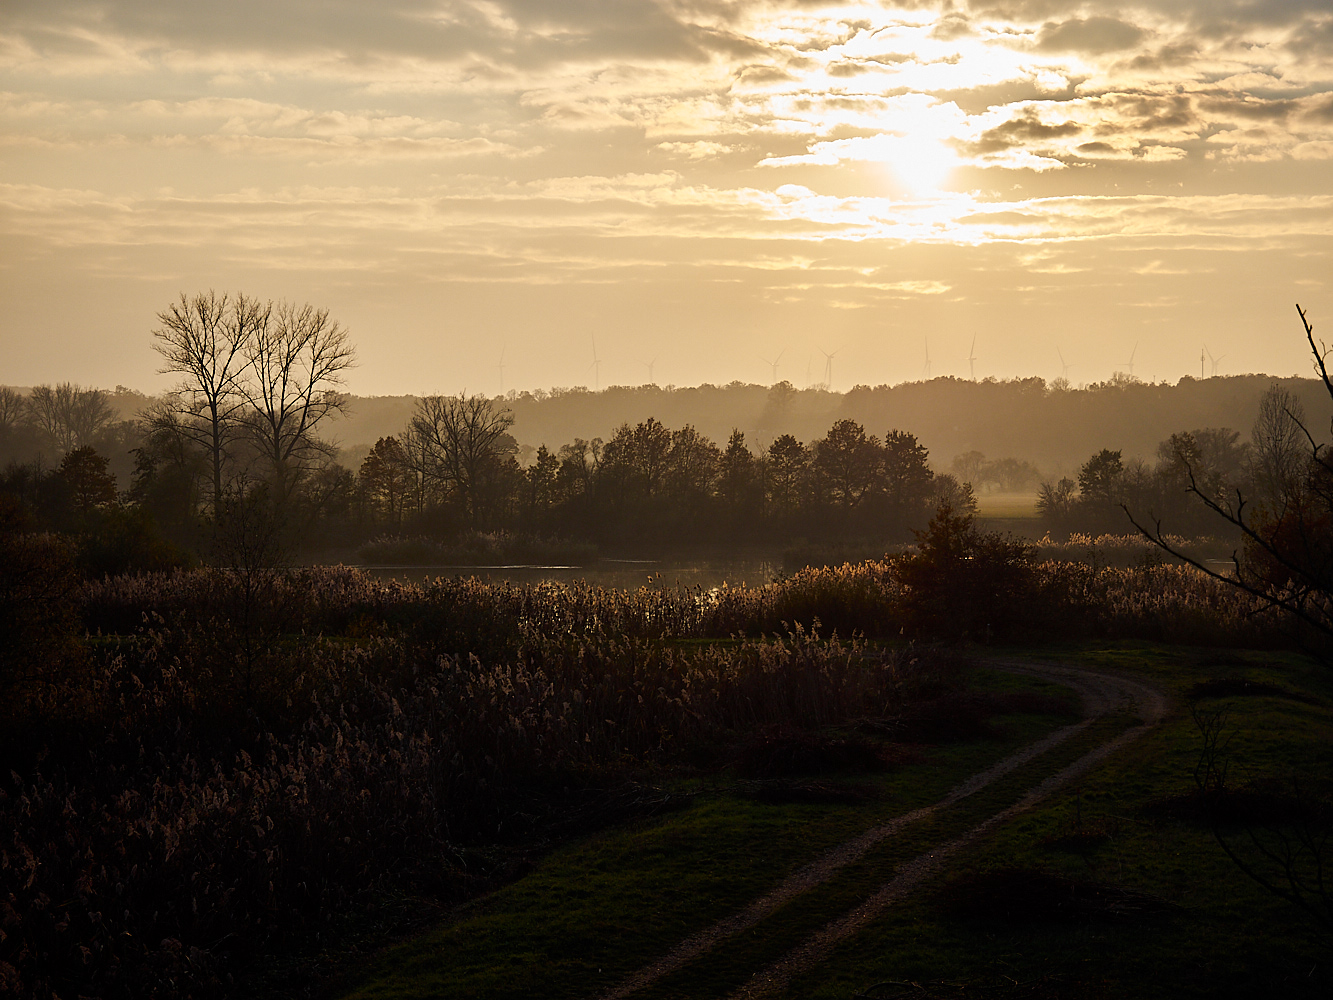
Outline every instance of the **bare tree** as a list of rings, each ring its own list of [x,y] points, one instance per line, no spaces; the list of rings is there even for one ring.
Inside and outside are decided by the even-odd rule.
[[[1238,488],[1228,497],[1217,497],[1187,463],[1188,490],[1210,511],[1242,536],[1243,550],[1232,553],[1232,572],[1222,573],[1184,554],[1165,536],[1160,518],[1148,527],[1129,515],[1132,524],[1155,545],[1213,578],[1237,588],[1322,635],[1325,645],[1333,638],[1333,462],[1326,444],[1318,443],[1291,406],[1284,409],[1305,440],[1298,496],[1275,511],[1256,510]],[[1316,340],[1304,309],[1296,305],[1313,358],[1315,370],[1333,400],[1333,378],[1326,364],[1330,349]]]
[[[239,346],[249,369],[239,388],[249,405],[246,419],[252,439],[269,470],[275,502],[281,509],[298,477],[318,458],[329,452],[314,434],[320,424],[333,413],[345,410],[347,397],[336,389],[344,383],[343,374],[355,364],[355,351],[349,341],[347,331],[329,317],[328,310],[282,302],[265,312],[265,318]]]
[[[411,482],[406,503],[418,514],[424,511],[431,499],[435,486],[433,473],[432,451],[430,441],[410,422],[407,427],[399,434],[398,438],[405,457],[406,466],[410,470]]]
[[[0,440],[12,435],[25,417],[25,406],[22,394],[13,389],[6,387],[0,387]]]
[[[485,486],[498,467],[506,445],[512,442],[507,433],[515,420],[508,409],[497,410],[486,396],[458,396],[428,396],[420,400],[411,425],[416,437],[416,444],[427,452],[429,474],[446,492],[457,499],[466,517],[474,522],[480,517]]]
[[[113,420],[114,415],[106,392],[66,382],[55,386],[45,385],[36,386],[26,400],[26,408],[30,421],[53,441],[62,453],[90,444]]]
[[[1289,391],[1275,382],[1261,398],[1259,414],[1252,429],[1252,476],[1264,502],[1273,510],[1279,510],[1297,498],[1308,461],[1306,452],[1305,415],[1302,403]]]
[[[211,504],[215,513],[224,493],[224,470],[239,424],[238,417],[248,401],[241,389],[241,380],[250,362],[245,345],[268,323],[270,306],[240,294],[234,298],[211,291],[188,298],[182,293],[178,301],[156,316],[162,325],[153,332],[155,349],[165,360],[160,371],[184,376],[164,407],[149,415],[150,424],[169,422],[173,433],[184,435],[204,450],[211,465]]]

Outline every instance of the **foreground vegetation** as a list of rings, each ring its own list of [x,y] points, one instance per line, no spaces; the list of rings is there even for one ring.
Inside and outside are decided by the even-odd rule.
[[[946,662],[912,643],[947,636],[984,642],[1066,636],[1174,638],[1219,646],[1289,648],[1292,634],[1264,605],[1184,567],[1143,564],[1128,569],[1029,561],[1026,546],[976,531],[969,518],[943,510],[913,555],[797,574],[763,587],[623,592],[582,585],[522,587],[446,578],[421,586],[377,581],[356,570],[199,570],[79,581],[73,554],[56,537],[14,536],[7,547],[5,605],[17,644],[4,660],[4,754],[0,838],[5,890],[0,968],[19,995],[205,996],[244,992],[237,979],[263,955],[297,953],[344,938],[395,898],[457,903],[502,880],[515,852],[667,802],[694,775],[752,766],[764,777],[763,759],[822,752],[873,771],[911,758],[898,739],[848,739],[839,729],[878,721],[932,743],[920,720],[945,714],[952,729],[1005,708],[969,709]],[[762,733],[777,734],[774,746],[753,745]]]
[[[1043,651],[1094,669],[1133,670],[1169,691],[1179,706],[1160,727],[1045,804],[1001,828],[951,864],[947,873],[884,914],[779,995],[794,997],[958,997],[972,994],[1041,997],[1323,996],[1330,986],[1326,933],[1306,915],[1246,878],[1218,847],[1204,799],[1192,776],[1200,748],[1188,705],[1231,713],[1232,806],[1253,808],[1258,789],[1268,789],[1264,808],[1295,801],[1274,791],[1274,776],[1328,773],[1331,689],[1322,670],[1296,657],[1105,641]],[[998,719],[1000,733],[950,732],[917,747],[921,756],[881,775],[830,761],[795,787],[823,789],[825,799],[759,798],[746,782],[718,780],[680,809],[581,840],[553,854],[521,881],[453,914],[442,926],[384,954],[348,986],[351,998],[599,996],[700,928],[737,910],[840,841],[941,797],[953,782],[1062,721],[1031,695]],[[964,832],[1128,723],[1112,718],[955,808],[909,826],[832,879],[634,996],[679,998],[729,995],[816,930],[859,904],[908,860]],[[1243,848],[1256,819],[1236,808],[1225,819],[1221,836]],[[1019,680],[975,669],[974,692],[1013,692]]]

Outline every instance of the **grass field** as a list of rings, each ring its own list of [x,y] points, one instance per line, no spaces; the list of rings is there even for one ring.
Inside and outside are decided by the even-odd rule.
[[[1170,694],[1174,705],[1165,723],[1087,775],[954,857],[946,873],[889,910],[777,995],[826,998],[969,996],[984,988],[1008,996],[1323,996],[1332,982],[1325,964],[1329,942],[1300,910],[1261,889],[1226,859],[1208,827],[1187,810],[1200,743],[1189,705],[1227,709],[1233,787],[1274,774],[1327,771],[1333,757],[1330,685],[1321,668],[1297,657],[1275,654],[1223,654],[1186,648],[1120,643],[1031,653],[1139,676]],[[1055,714],[1005,716],[993,737],[926,747],[918,760],[880,775],[823,773],[821,782],[864,789],[866,794],[826,804],[757,801],[745,782],[726,772],[680,784],[681,808],[593,835],[550,852],[526,877],[458,911],[438,928],[387,951],[354,980],[347,997],[597,997],[687,936],[738,910],[827,849],[885,820],[939,799],[960,779],[1069,721]],[[1110,716],[961,803],[907,828],[758,924],[634,995],[646,997],[715,997],[735,992],[757,971],[866,898],[907,860],[967,830],[1132,721]],[[1197,699],[1198,684],[1239,676],[1277,692]],[[980,669],[971,682],[980,690],[1051,689],[1045,683]]]
[[[981,494],[977,496],[978,516],[982,518],[1019,519],[1035,519],[1037,516],[1035,491],[1023,493],[1001,493]]]

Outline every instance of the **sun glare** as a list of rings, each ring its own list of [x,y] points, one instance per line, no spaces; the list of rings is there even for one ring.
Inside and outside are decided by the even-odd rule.
[[[916,196],[925,196],[939,191],[946,187],[958,160],[954,151],[942,142],[931,138],[904,137],[885,144],[885,163],[895,180],[909,193]]]

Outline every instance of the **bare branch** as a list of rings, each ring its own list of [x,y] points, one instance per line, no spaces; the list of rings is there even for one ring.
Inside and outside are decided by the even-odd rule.
[[[106,392],[66,382],[54,386],[40,385],[33,388],[25,403],[29,420],[53,442],[62,453],[91,444],[98,434],[110,425],[114,417]]]
[[[496,411],[492,402],[484,396],[428,396],[420,400],[411,425],[417,444],[428,456],[426,472],[444,491],[457,497],[468,517],[475,520],[480,514],[480,497],[487,472],[496,464],[502,442],[514,420],[508,409]]]
[[[153,331],[155,350],[165,359],[161,372],[179,374],[183,378],[169,398],[170,411],[177,419],[173,428],[185,433],[208,453],[211,466],[212,505],[216,509],[224,493],[224,469],[230,457],[230,447],[239,429],[238,418],[245,401],[239,384],[248,366],[244,348],[256,329],[266,321],[269,307],[241,294],[234,298],[211,291],[188,298],[182,293],[179,300],[157,315],[160,327]],[[166,413],[157,413],[159,420],[165,419]]]
[[[1330,379],[1330,374],[1326,364],[1326,359],[1329,352],[1327,347],[1321,342],[1317,343],[1313,335],[1313,327],[1309,322],[1306,313],[1299,304],[1295,305],[1304,329],[1307,341],[1314,357],[1314,365],[1331,398],[1333,398],[1333,383]]]
[[[251,333],[240,347],[248,366],[248,377],[237,386],[250,408],[246,419],[252,437],[269,468],[276,488],[276,500],[281,505],[296,478],[319,456],[330,450],[314,436],[317,429],[331,414],[345,410],[347,397],[336,389],[344,383],[343,373],[355,365],[355,353],[346,330],[330,318],[327,310],[283,302],[257,315]]]

